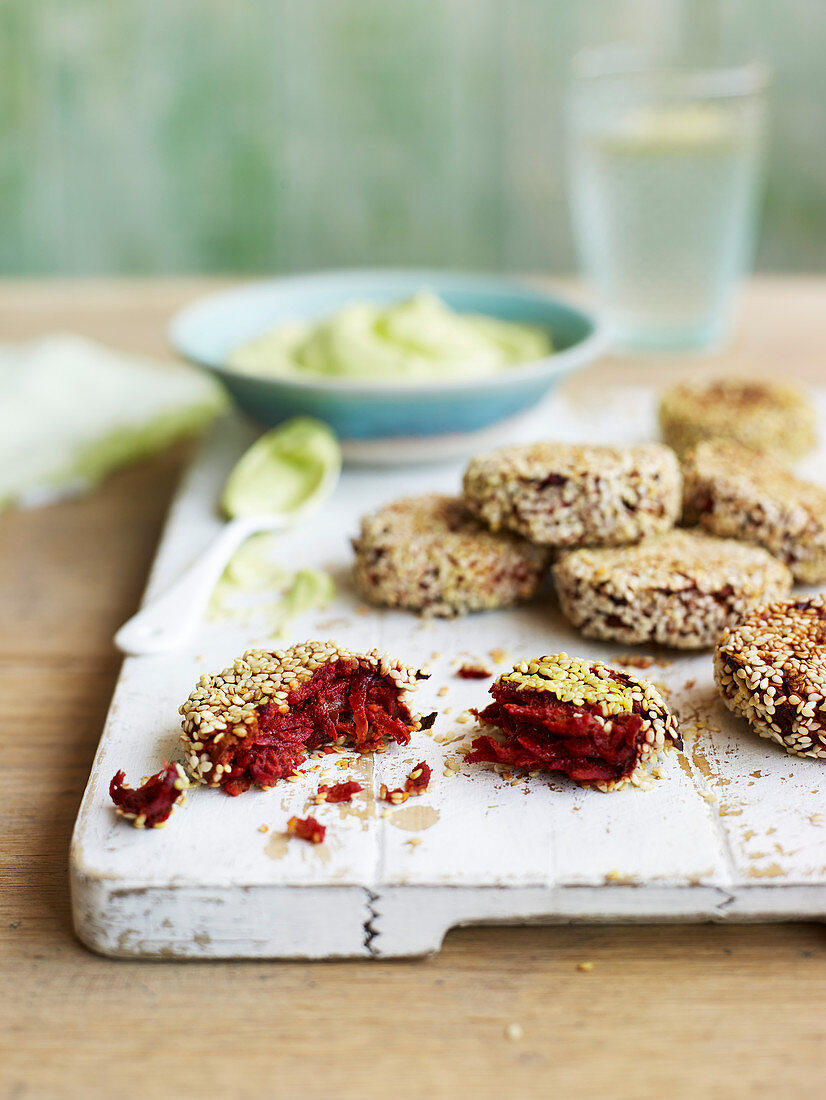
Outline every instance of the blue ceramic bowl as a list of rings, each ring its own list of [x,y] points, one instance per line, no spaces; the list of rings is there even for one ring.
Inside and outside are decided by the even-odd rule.
[[[426,270],[354,270],[266,280],[217,293],[192,303],[176,315],[170,326],[170,340],[178,353],[216,375],[241,410],[267,427],[295,415],[315,416],[330,424],[354,457],[380,458],[394,444],[416,444],[445,453],[475,434],[532,407],[563,378],[592,361],[604,350],[604,340],[592,315],[546,292],[507,278],[469,275]],[[550,357],[506,369],[499,375],[474,381],[462,380],[392,386],[324,379],[299,381],[252,375],[225,367],[227,354],[241,343],[257,338],[281,322],[294,318],[313,319],[329,315],[354,299],[386,303],[403,299],[425,287],[437,293],[453,310],[486,314],[508,320],[548,327],[555,350]]]

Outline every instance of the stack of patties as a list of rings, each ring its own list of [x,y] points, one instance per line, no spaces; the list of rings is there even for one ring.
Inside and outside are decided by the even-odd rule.
[[[502,449],[473,459],[464,477],[466,504],[495,530],[507,529],[558,552],[553,572],[563,613],[584,635],[632,643],[654,642],[678,648],[702,648],[712,645],[721,631],[751,607],[786,595],[791,587],[791,573],[767,551],[697,531],[674,531],[682,507],[682,481],[677,457],[669,447],[655,443],[625,447],[591,446],[546,442]]]
[[[506,447],[473,457],[464,474],[461,498],[428,496],[393,503],[364,518],[356,541],[356,579],[363,594],[373,602],[443,615],[507,606],[537,595],[550,563],[563,613],[584,635],[631,644],[654,643],[682,649],[707,648],[748,610],[789,595],[794,578],[811,583],[826,579],[826,490],[796,478],[776,456],[798,454],[814,444],[814,411],[806,399],[791,388],[723,379],[709,383],[674,386],[663,394],[659,416],[667,442],[627,446],[587,445],[546,441]],[[751,449],[758,438],[766,443],[765,453]]]

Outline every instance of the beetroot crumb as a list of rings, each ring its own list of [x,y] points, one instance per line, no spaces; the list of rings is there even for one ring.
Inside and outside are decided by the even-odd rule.
[[[422,761],[412,770],[405,783],[405,790],[412,795],[421,795],[427,788],[431,779],[432,771],[426,762]]]
[[[354,795],[362,791],[363,787],[358,782],[352,781],[347,781],[331,785],[323,784],[318,786],[318,795],[322,796],[322,801],[333,804],[337,803],[350,802]]]
[[[289,836],[305,840],[315,844],[323,843],[326,833],[326,826],[322,825],[314,817],[300,818],[293,816],[287,821],[287,832]]]
[[[410,796],[409,792],[401,788],[390,790],[383,784],[380,789],[380,799],[386,802],[397,806],[407,800]]]
[[[426,791],[432,775],[432,769],[423,761],[414,767],[405,782],[405,787],[388,790],[387,785],[382,785],[380,792],[381,800],[398,806],[412,796],[420,795]]]
[[[164,762],[163,768],[157,773],[149,777],[136,789],[124,784],[125,773],[119,770],[110,782],[109,792],[119,814],[133,822],[137,828],[155,828],[164,824],[169,817],[175,805],[183,801],[185,792],[189,785],[182,768],[178,764]]]
[[[466,679],[485,679],[493,676],[493,670],[481,664],[477,665],[471,664],[464,664],[457,669],[456,675],[461,678]]]

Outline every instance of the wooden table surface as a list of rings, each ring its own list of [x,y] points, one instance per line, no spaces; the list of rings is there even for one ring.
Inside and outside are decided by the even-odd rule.
[[[820,925],[507,927],[455,930],[435,958],[413,962],[195,963],[112,961],[89,954],[72,936],[67,877],[69,836],[120,663],[110,641],[114,630],[136,605],[186,449],[182,447],[120,474],[87,499],[0,517],[0,736],[4,765],[0,778],[0,1096],[213,1095],[320,1098],[397,1096],[726,1097],[822,1094],[826,1059],[826,934]],[[179,280],[158,282],[0,283],[0,334],[7,340],[58,330],[80,331],[123,348],[165,354],[163,326],[173,309],[215,283]],[[674,363],[608,361],[592,369],[590,377],[625,379],[727,367],[826,382],[826,279],[771,279],[748,288],[736,343],[724,355]],[[522,1037],[507,1036],[515,1023]]]

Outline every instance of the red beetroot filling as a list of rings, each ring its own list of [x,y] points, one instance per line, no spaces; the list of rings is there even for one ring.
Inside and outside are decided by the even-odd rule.
[[[347,781],[331,785],[321,784],[318,788],[318,794],[326,796],[323,801],[333,804],[337,803],[350,802],[353,796],[364,789],[358,782],[352,781]]]
[[[519,690],[510,685],[497,683],[490,689],[495,701],[477,715],[482,722],[499,727],[506,737],[503,743],[488,735],[475,738],[468,762],[495,762],[529,770],[559,771],[578,781],[617,781],[628,776],[634,769],[645,741],[640,713],[610,715],[611,728],[609,732],[596,718],[603,713],[598,705],[577,706],[561,702],[549,693]]]
[[[241,794],[254,783],[266,788],[294,771],[310,752],[342,737],[360,752],[374,751],[387,740],[403,745],[409,743],[411,717],[408,708],[398,700],[398,690],[392,679],[373,670],[361,668],[355,661],[337,660],[316,670],[312,677],[287,696],[290,713],[281,713],[274,702],[262,707],[244,739],[229,734],[216,745],[207,744],[214,765],[224,765],[221,787],[230,795]]]
[[[145,827],[155,827],[168,819],[175,804],[181,796],[181,791],[174,785],[181,779],[175,764],[164,763],[164,767],[139,787],[134,788],[124,785],[125,773],[119,770],[110,783],[109,793],[115,805],[128,815],[137,818],[143,816]]]

